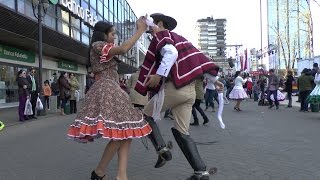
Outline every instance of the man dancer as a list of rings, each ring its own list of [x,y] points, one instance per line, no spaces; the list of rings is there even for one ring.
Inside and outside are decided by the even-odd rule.
[[[274,107],[273,103],[270,97],[271,95],[272,94],[273,94],[274,100],[276,107],[276,109],[279,109],[279,102],[277,98],[277,91],[279,87],[279,80],[278,76],[274,73],[274,69],[270,69],[269,72],[268,82],[267,95],[267,99],[269,102],[269,108],[270,110],[273,106]]]
[[[209,121],[208,117],[207,116],[204,112],[200,105],[202,101],[204,98],[203,79],[204,81],[203,75],[201,78],[196,80],[195,82],[195,86],[196,96],[195,102],[192,107],[192,113],[194,121],[194,122],[189,125],[194,126],[199,126],[199,121],[198,119],[196,110],[198,110],[202,117],[203,117],[204,121],[203,123],[204,125],[208,123]]]
[[[29,89],[31,97],[31,101],[33,113],[33,115],[29,117],[31,118],[34,119],[37,119],[37,117],[35,117],[36,111],[35,107],[36,107],[37,100],[39,91],[38,82],[38,81],[35,76],[36,72],[34,68],[31,68],[29,74],[29,76],[27,76],[27,79],[29,83],[31,86],[31,88]]]
[[[196,97],[194,80],[204,74],[209,78],[214,81],[219,91],[223,91],[223,84],[217,80],[216,76],[218,72],[219,68],[202,53],[183,37],[170,31],[175,28],[177,24],[176,20],[171,17],[159,13],[150,15],[154,21],[154,25],[150,27],[151,33],[153,37],[144,61],[142,67],[138,81],[135,88],[141,95],[146,95],[148,90],[159,91],[149,102],[144,109],[146,118],[153,130],[149,137],[155,148],[158,153],[158,160],[155,166],[157,168],[162,166],[172,158],[171,154],[161,135],[154,118],[159,118],[161,113],[171,107],[175,120],[172,132],[175,139],[186,158],[194,170],[194,174],[187,180],[192,180],[196,179],[205,180],[209,180],[209,174],[204,163],[201,158],[195,143],[189,135],[189,126],[191,115],[192,106]],[[214,171],[218,170],[215,167]]]

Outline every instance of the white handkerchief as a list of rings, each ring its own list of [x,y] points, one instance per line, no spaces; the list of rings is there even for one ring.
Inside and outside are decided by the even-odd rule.
[[[221,128],[224,129],[225,129],[225,125],[222,119],[222,116],[224,105],[223,93],[218,93],[219,106],[217,114],[217,117],[220,123]]]

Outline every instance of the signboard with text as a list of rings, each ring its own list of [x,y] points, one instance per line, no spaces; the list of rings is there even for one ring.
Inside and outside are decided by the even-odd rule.
[[[3,45],[0,45],[0,58],[8,59],[13,60],[24,62],[33,63],[35,63],[35,53],[34,53],[30,51],[23,50],[11,47]]]
[[[69,70],[76,71],[78,70],[78,65],[76,63],[64,61],[58,61],[58,68]]]

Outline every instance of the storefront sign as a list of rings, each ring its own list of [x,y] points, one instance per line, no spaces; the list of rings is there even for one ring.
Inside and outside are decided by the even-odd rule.
[[[35,54],[33,52],[22,50],[15,48],[3,45],[0,45],[0,58],[8,59],[13,60],[25,62],[31,63],[35,63]]]
[[[93,12],[92,14],[89,9],[86,9],[82,7],[74,0],[60,0],[60,5],[61,5],[66,8],[73,14],[79,18],[80,18],[92,26],[98,21],[97,16],[93,16]]]
[[[69,70],[76,71],[78,70],[78,65],[75,63],[64,61],[59,61],[58,64],[58,68]]]
[[[58,3],[58,0],[49,0],[51,4],[55,5],[56,4]]]

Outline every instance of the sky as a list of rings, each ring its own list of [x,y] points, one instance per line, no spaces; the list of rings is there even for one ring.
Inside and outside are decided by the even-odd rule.
[[[168,15],[176,19],[178,23],[177,27],[173,31],[183,36],[196,45],[197,41],[197,34],[195,30],[197,20],[212,16],[215,19],[223,18],[227,19],[226,30],[226,41],[227,45],[241,44],[245,48],[255,48],[260,49],[260,5],[259,0],[195,0],[191,1],[175,0],[127,0],[133,10],[138,17],[146,14],[161,13]],[[320,7],[316,6],[311,10],[313,11],[314,31],[314,47],[316,55],[320,55],[320,17]]]

